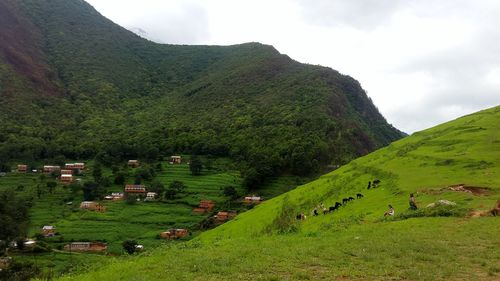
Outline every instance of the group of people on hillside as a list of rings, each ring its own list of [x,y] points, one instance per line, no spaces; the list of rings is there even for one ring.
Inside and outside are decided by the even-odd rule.
[[[410,194],[409,203],[409,209],[412,210],[417,210],[418,208],[416,202],[416,200],[413,193]],[[389,209],[389,210],[384,213],[384,217],[389,216],[394,216],[395,212],[395,211],[392,205],[388,205]]]

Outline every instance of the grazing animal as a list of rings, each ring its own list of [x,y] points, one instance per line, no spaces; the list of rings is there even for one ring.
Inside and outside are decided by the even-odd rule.
[[[372,182],[370,180],[368,183],[367,189],[370,189],[371,187]]]
[[[318,215],[318,212],[316,208],[315,208],[313,212],[313,215],[316,216]]]
[[[327,208],[323,208],[323,214],[325,215],[329,213],[329,210]]]
[[[349,197],[348,199],[349,201],[353,201],[355,199],[353,197]]]
[[[381,181],[377,179],[373,181],[373,188],[375,188],[379,185]]]
[[[342,205],[347,204],[349,200],[348,198],[343,198],[342,201]]]
[[[343,205],[339,202],[336,202],[335,205],[336,210],[337,209]]]
[[[337,207],[331,206],[329,208],[329,212],[333,212],[333,211],[337,210]]]
[[[357,194],[356,195],[357,199],[359,199],[364,197],[363,194],[359,193]]]

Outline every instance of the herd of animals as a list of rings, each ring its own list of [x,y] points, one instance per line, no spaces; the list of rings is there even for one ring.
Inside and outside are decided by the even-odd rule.
[[[312,211],[312,215],[315,216],[319,215],[318,209],[322,209],[324,215],[333,212],[337,210],[341,207],[354,200],[355,200],[355,198],[351,196],[350,197],[344,198],[343,197],[342,202],[337,202],[332,206],[328,208],[324,207],[322,203]],[[381,181],[377,179],[370,181],[368,183],[367,189],[373,189],[378,187]],[[303,213],[296,215],[297,220],[305,220],[307,216]],[[364,195],[360,193],[356,193],[356,199],[360,199],[364,197]]]

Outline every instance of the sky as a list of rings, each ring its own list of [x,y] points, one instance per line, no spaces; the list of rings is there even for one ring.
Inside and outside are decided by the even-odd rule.
[[[473,112],[500,104],[500,15],[500,1],[490,0],[272,0],[86,0],[102,14],[120,25],[156,42],[174,44],[228,45],[249,42],[259,42],[272,45],[279,51],[300,62],[330,67],[358,80],[374,103],[389,122],[402,131],[412,133]]]

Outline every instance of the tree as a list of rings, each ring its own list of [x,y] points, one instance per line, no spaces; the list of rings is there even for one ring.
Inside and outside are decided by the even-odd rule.
[[[161,181],[157,180],[153,180],[153,183],[152,181],[149,189],[151,190],[149,191],[155,192],[157,193],[159,197],[161,197],[165,190],[165,187]]]
[[[136,251],[136,247],[138,244],[136,240],[125,240],[122,244],[123,248],[128,254],[132,254]]]
[[[235,187],[233,186],[226,186],[225,188],[224,186],[223,194],[227,197],[228,197],[233,200],[237,198],[238,198],[239,195],[238,194]]]
[[[117,172],[115,175],[114,182],[115,184],[122,185],[125,183],[126,175],[124,172]]]
[[[166,198],[171,200],[175,199],[176,194],[177,194],[176,190],[169,188],[165,191],[165,196]]]
[[[157,163],[156,167],[156,171],[160,171],[159,172],[163,171],[163,167],[161,162],[160,162],[158,163]]]
[[[10,166],[4,163],[0,163],[0,172],[10,172]]]
[[[203,167],[203,165],[201,161],[198,156],[195,155],[191,157],[190,170],[192,174],[193,175],[195,176],[200,175]]]
[[[96,198],[98,193],[97,188],[98,190],[98,184],[94,182],[85,182],[83,186],[83,197],[84,201],[92,201]]]
[[[171,184],[170,182],[169,189],[172,189],[179,193],[184,191],[185,187],[184,183],[180,181],[173,181]]]
[[[48,186],[49,192],[50,193],[52,194],[54,189],[57,185],[57,182],[53,181],[50,181],[46,183],[47,188]]]
[[[99,183],[101,181],[102,177],[102,170],[101,166],[99,162],[96,162],[93,168],[92,175],[94,179],[95,182]]]
[[[29,223],[29,209],[32,203],[20,197],[10,190],[0,192],[0,221],[2,226],[0,228],[0,241],[11,241],[19,237],[25,237]],[[6,243],[1,243],[0,248],[0,253],[6,248]]]
[[[148,181],[152,179],[153,177],[152,170],[154,173],[154,170],[153,169],[149,169],[145,167],[143,167],[136,170],[135,181],[139,183],[136,184],[140,184],[143,180]]]

